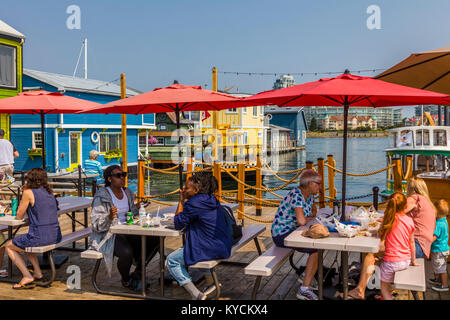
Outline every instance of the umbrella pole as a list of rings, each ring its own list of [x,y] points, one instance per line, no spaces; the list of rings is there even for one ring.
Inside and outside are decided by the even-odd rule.
[[[42,167],[45,171],[46,169],[46,162],[45,143],[45,130],[44,126],[45,118],[43,111],[40,112],[41,124],[41,129],[42,147]]]
[[[346,193],[346,178],[347,156],[347,142],[348,120],[348,112],[349,110],[348,97],[345,98],[344,107],[344,123],[343,144],[343,161],[342,188],[342,210],[341,221],[345,221],[345,209],[346,199],[345,201]]]
[[[180,112],[178,108],[176,110],[176,122],[177,126],[178,144],[178,148],[179,176],[179,180],[180,190],[184,189],[183,188],[183,167],[181,161],[181,145],[180,126]]]

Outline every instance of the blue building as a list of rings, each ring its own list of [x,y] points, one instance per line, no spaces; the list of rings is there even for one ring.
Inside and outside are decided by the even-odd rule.
[[[71,171],[88,158],[90,150],[96,149],[100,154],[98,160],[105,166],[121,163],[121,114],[50,114],[45,116],[45,138],[47,171],[52,172],[58,172],[62,170]],[[23,90],[40,89],[53,92],[59,91],[66,95],[103,104],[120,99],[120,86],[114,83],[25,69],[23,75]],[[13,114],[11,118],[11,140],[21,155],[15,161],[15,170],[28,170],[34,167],[42,167],[42,158],[36,153],[36,149],[42,147],[40,115],[25,115]],[[155,129],[155,117],[153,113],[143,115],[127,115],[127,159],[130,170],[137,166],[139,147],[138,140],[139,132]],[[141,92],[127,87],[126,93],[127,97],[139,94]]]
[[[307,123],[305,117],[302,107],[282,107],[282,108],[275,106],[266,106],[264,110],[265,117],[268,117],[269,122],[274,125],[286,128],[291,129],[290,134],[290,140],[297,140],[297,147],[301,147],[306,145],[306,133],[308,129]]]

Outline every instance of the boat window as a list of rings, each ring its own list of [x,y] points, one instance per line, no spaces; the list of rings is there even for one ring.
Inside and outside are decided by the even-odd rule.
[[[423,145],[430,145],[430,141],[429,130],[428,130],[421,129],[416,131],[416,145],[420,146]]]
[[[391,139],[389,139],[389,147],[397,147],[397,142],[396,144],[397,136],[397,132],[392,132],[390,133]]]
[[[446,131],[444,130],[434,130],[434,145],[437,146],[447,146],[447,140]]]

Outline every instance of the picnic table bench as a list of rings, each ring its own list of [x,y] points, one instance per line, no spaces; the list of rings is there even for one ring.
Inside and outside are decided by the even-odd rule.
[[[417,266],[410,266],[406,269],[395,273],[394,281],[393,286],[397,289],[402,289],[411,291],[413,295],[414,299],[418,300],[417,291],[426,292],[425,267],[425,261],[422,257],[421,259],[416,259],[416,262],[421,265]]]

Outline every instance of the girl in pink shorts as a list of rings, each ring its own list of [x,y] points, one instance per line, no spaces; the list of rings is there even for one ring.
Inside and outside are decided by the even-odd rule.
[[[392,300],[392,291],[391,284],[394,280],[395,272],[406,269],[409,265],[418,266],[415,262],[415,246],[413,233],[415,229],[413,219],[406,215],[405,211],[407,204],[407,197],[402,193],[396,192],[389,197],[383,220],[379,230],[381,241],[384,242],[385,251],[382,262],[380,266],[380,280],[381,293],[384,300]]]

